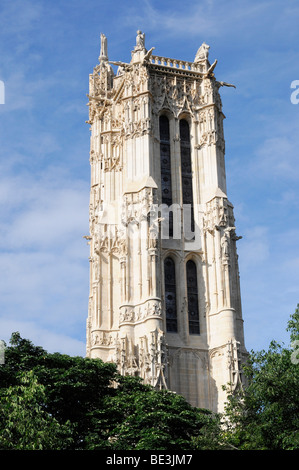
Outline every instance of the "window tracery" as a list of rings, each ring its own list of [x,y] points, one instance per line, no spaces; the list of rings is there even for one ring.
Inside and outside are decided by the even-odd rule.
[[[186,265],[187,287],[188,316],[189,328],[189,334],[199,334],[200,332],[199,316],[198,297],[197,269],[194,261],[189,260]]]
[[[176,284],[175,265],[174,261],[171,257],[167,257],[164,262],[164,274],[165,296],[165,302],[166,322],[166,326],[167,332],[177,332],[177,317],[176,294]]]

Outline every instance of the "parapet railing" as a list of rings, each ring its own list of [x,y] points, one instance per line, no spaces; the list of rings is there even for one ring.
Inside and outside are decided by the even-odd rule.
[[[168,58],[167,57],[157,56],[152,55],[150,58],[151,63],[155,65],[157,65],[169,67],[181,70],[200,72],[204,72],[205,67],[204,64],[197,63]]]

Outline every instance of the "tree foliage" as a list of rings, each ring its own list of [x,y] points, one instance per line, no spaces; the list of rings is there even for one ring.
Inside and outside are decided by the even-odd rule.
[[[93,414],[94,430],[88,437],[89,449],[102,449],[102,442],[106,443],[103,448],[111,448],[115,450],[167,450],[171,451],[180,450],[193,450],[217,448],[221,449],[220,438],[221,430],[219,416],[213,414],[209,411],[195,408],[188,404],[184,398],[172,392],[164,390],[158,391],[149,386],[142,384],[139,378],[119,377],[117,392],[114,397],[107,399],[105,410],[98,411]],[[99,436],[104,433],[108,439],[100,440]],[[104,432],[102,427],[104,415],[105,425]]]
[[[0,366],[0,450],[12,449],[73,450],[157,450],[179,451],[231,449],[250,450],[299,450],[299,407],[298,396],[299,374],[299,309],[290,317],[287,329],[290,333],[291,347],[287,348],[272,341],[267,351],[251,352],[248,363],[244,368],[248,386],[229,396],[225,414],[221,416],[206,410],[194,408],[181,396],[166,390],[160,391],[142,383],[138,377],[123,377],[118,374],[114,364],[105,363],[98,359],[75,357],[57,353],[51,354],[15,333],[5,351],[5,363]]]
[[[0,369],[0,404],[2,408],[0,416],[0,443],[2,449],[80,449],[97,450],[104,449],[119,450],[194,449],[221,448],[219,441],[220,432],[219,417],[206,410],[199,410],[188,404],[184,398],[169,391],[159,391],[142,383],[139,378],[119,376],[115,365],[96,359],[69,356],[57,353],[49,354],[43,348],[34,346],[30,341],[22,338],[18,333],[13,333],[9,347],[5,350],[5,363]]]
[[[62,425],[45,409],[46,394],[45,393],[45,387],[37,383],[37,380],[32,371],[20,373],[20,379],[21,385],[11,386],[6,389],[1,389],[0,402],[0,449],[19,450],[65,450],[72,442],[72,430],[69,421]]]
[[[298,396],[299,384],[299,368],[294,341],[299,338],[299,311],[297,306],[296,312],[290,317],[287,330],[291,332],[290,338],[292,342],[290,349],[272,340],[267,351],[252,352],[248,363],[244,369],[248,384],[246,388],[229,397],[228,405],[226,410],[227,438],[228,442],[240,449],[247,450],[299,450],[299,400]]]

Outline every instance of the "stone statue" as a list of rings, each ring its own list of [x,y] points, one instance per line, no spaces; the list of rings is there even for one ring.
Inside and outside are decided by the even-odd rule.
[[[101,34],[101,47],[99,59],[100,61],[104,60],[108,60],[107,42],[107,40],[106,36],[102,33]]]
[[[226,229],[223,234],[223,236],[221,240],[222,254],[223,259],[228,259],[229,257],[229,248],[230,236],[228,231]]]
[[[136,41],[136,45],[134,50],[137,51],[146,49],[145,48],[145,34],[138,30],[137,33]]]
[[[229,260],[230,254],[230,247],[231,235],[234,234],[235,227],[227,227],[224,231],[221,239],[222,255],[222,259],[225,260]]]
[[[204,60],[208,60],[208,58],[210,46],[208,45],[204,42],[200,47],[197,52],[194,61],[196,63]]]

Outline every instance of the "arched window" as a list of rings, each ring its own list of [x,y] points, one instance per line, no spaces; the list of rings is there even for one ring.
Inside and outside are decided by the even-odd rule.
[[[189,334],[199,334],[200,332],[199,318],[198,297],[197,271],[196,265],[194,261],[190,260],[186,263],[187,286],[188,313],[189,329]]]
[[[189,123],[184,119],[180,119],[180,140],[181,162],[182,191],[182,197],[184,208],[184,213],[186,217],[184,219],[184,231],[186,238],[190,239],[194,238],[193,237],[190,232],[194,232],[194,214],[193,199],[192,176],[191,151],[190,144],[190,140]]]
[[[170,142],[169,121],[166,115],[161,115],[159,119],[160,137],[160,153],[161,175],[161,184],[162,200],[162,204],[166,204],[169,208],[172,204],[172,195],[171,172],[171,163]],[[169,236],[173,236],[173,213],[169,211]]]
[[[177,332],[177,318],[176,295],[176,283],[175,268],[175,264],[172,258],[169,257],[164,260],[164,272],[165,300],[166,322],[166,328],[168,332]]]

